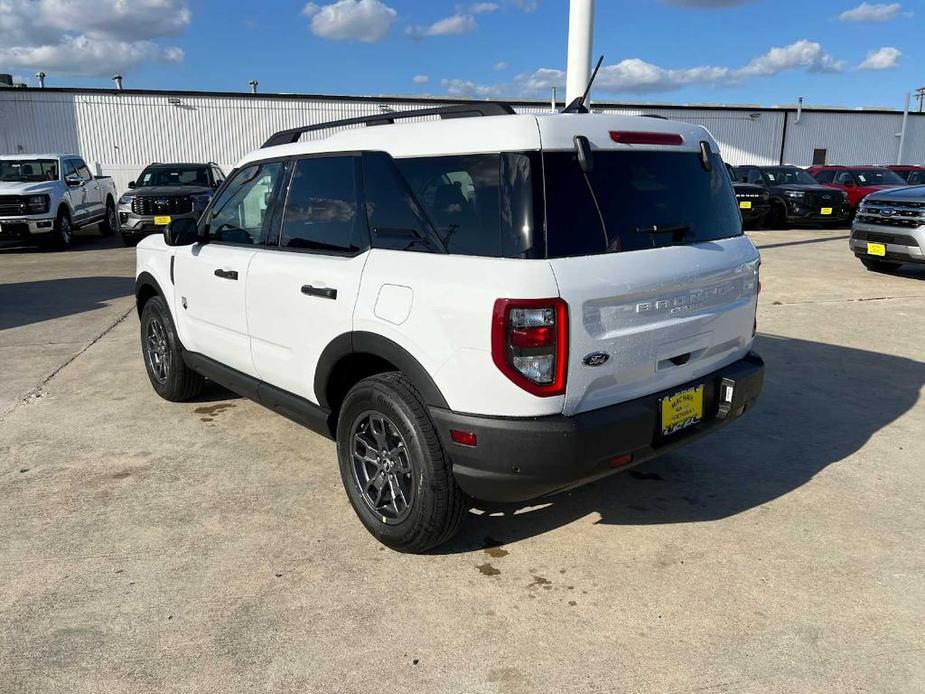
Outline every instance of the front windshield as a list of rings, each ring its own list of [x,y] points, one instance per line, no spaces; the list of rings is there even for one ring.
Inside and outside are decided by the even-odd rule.
[[[57,160],[0,160],[0,181],[7,182],[31,182],[54,181],[58,179],[58,169]]]
[[[137,185],[141,187],[162,186],[210,186],[207,167],[178,167],[160,167],[145,169]]]
[[[906,182],[896,173],[887,169],[861,169],[850,172],[854,175],[861,185],[867,186],[874,185],[892,185],[896,184],[901,185]]]
[[[818,183],[813,177],[803,170],[795,167],[787,167],[783,168],[771,168],[763,169],[765,174],[773,185],[795,184],[806,185],[817,185]]]

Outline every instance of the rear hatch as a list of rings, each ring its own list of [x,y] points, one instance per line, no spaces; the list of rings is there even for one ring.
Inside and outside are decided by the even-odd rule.
[[[568,303],[570,315],[569,363],[564,414],[573,414],[612,405],[693,381],[743,357],[752,344],[758,288],[758,252],[743,232],[733,188],[714,143],[705,129],[658,121],[657,131],[682,133],[681,144],[646,146],[614,143],[613,139],[592,141],[593,169],[583,172],[574,151],[543,151],[546,196],[546,250],[562,297]],[[640,130],[640,119],[618,119],[609,130]],[[607,119],[592,116],[583,129],[591,133]],[[707,154],[701,152],[700,141],[709,142]]]

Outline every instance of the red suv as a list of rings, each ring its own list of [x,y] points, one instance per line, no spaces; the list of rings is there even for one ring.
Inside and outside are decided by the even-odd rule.
[[[885,167],[863,166],[850,167],[846,166],[814,166],[807,169],[808,173],[814,177],[821,184],[844,191],[848,197],[848,204],[852,214],[856,211],[857,207],[862,199],[872,193],[888,188],[904,186],[908,185],[902,177]]]
[[[886,167],[901,177],[909,185],[921,185],[925,184],[925,167],[913,165],[893,165]]]

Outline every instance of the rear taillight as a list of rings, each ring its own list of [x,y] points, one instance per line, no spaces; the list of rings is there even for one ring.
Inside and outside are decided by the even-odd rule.
[[[568,308],[566,302],[559,298],[522,300],[512,299],[499,299],[495,301],[492,324],[492,353],[493,361],[500,371],[519,387],[537,396],[548,397],[565,393],[568,353]]]

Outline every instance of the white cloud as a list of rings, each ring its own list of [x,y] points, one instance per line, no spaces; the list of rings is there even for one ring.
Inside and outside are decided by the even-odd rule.
[[[176,63],[183,60],[184,54],[181,49],[174,47],[163,48],[150,41],[136,41],[130,42],[93,39],[83,36],[67,37],[59,44],[9,48],[0,48],[0,64],[23,68],[40,69],[48,72],[100,76],[109,75],[148,62]]]
[[[859,6],[841,13],[839,19],[846,22],[885,22],[894,19],[900,12],[902,8],[900,3],[874,3],[862,2]]]
[[[823,51],[821,44],[803,39],[785,47],[774,47],[765,54],[749,62],[745,67],[738,70],[736,74],[741,77],[766,76],[777,74],[786,70],[803,67],[812,72],[840,72],[844,67],[843,61],[839,61]]]
[[[502,61],[495,62],[492,67],[492,70],[497,72],[507,70],[509,67],[509,63]]]
[[[427,26],[417,26],[409,27],[406,31],[408,35],[418,38],[435,36],[458,35],[472,32],[476,30],[478,25],[474,17],[470,14],[456,14],[451,16],[441,19]]]
[[[397,14],[395,10],[379,0],[339,0],[331,4],[320,6],[312,2],[308,3],[302,10],[302,14],[311,18],[310,26],[312,33],[319,37],[331,40],[350,40],[370,43],[379,41],[387,35]]]
[[[497,4],[492,2],[481,2],[470,5],[467,11],[471,14],[490,13],[498,11],[501,7]]]
[[[459,96],[496,97],[505,93],[505,85],[481,85],[469,80],[451,79],[442,79],[440,83],[449,95]]]
[[[686,68],[665,68],[637,58],[624,59],[618,63],[601,67],[593,89],[606,93],[630,93],[643,94],[673,91],[691,85],[728,86],[738,84],[745,80],[771,76],[791,70],[801,69],[813,72],[836,72],[844,69],[844,63],[825,52],[818,43],[802,40],[785,47],[776,47],[739,68],[706,65]],[[531,73],[517,75],[511,82],[496,85],[480,84],[467,80],[449,79],[440,82],[451,94],[475,96],[522,95],[534,96],[547,94],[552,87],[565,87],[566,71],[553,68],[541,68]]]
[[[870,70],[882,70],[891,69],[897,67],[899,59],[903,53],[899,49],[892,47],[882,47],[880,49],[869,51],[864,61],[859,65],[859,69]]]
[[[181,48],[157,44],[158,39],[180,35],[188,26],[192,18],[186,0],[40,0],[0,0],[0,64],[15,67],[40,69],[49,72],[101,76],[127,70],[146,62],[179,62],[184,58]]]
[[[507,0],[508,4],[526,13],[530,13],[534,11],[538,8],[539,4],[538,0]]]
[[[429,80],[429,75],[420,74],[416,75],[411,79],[414,84],[426,84]]]

